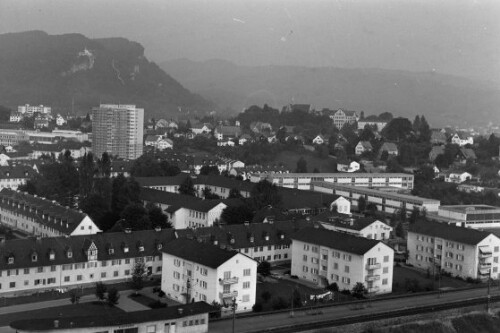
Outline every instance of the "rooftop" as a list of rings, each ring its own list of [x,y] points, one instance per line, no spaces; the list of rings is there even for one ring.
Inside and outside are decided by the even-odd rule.
[[[418,222],[410,226],[409,231],[415,233],[422,234],[434,237],[437,237],[466,244],[475,245],[487,237],[491,233],[487,232],[478,230],[464,227],[459,227],[453,224],[434,222]]]
[[[460,213],[467,213],[471,214],[478,213],[487,213],[500,212],[500,207],[491,206],[487,205],[447,205],[445,206],[441,206],[440,205],[439,210],[445,210],[452,211]]]

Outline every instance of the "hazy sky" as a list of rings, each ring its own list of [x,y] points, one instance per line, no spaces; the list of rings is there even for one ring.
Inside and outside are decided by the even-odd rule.
[[[384,68],[417,71],[434,71],[464,76],[500,81],[500,1],[446,0],[350,0],[346,1],[326,0],[240,0],[0,0],[0,33],[30,30],[43,30],[52,34],[78,32],[90,37],[124,37],[140,42],[146,49],[146,56],[157,62],[178,58],[201,60],[220,58],[246,65],[289,65]]]

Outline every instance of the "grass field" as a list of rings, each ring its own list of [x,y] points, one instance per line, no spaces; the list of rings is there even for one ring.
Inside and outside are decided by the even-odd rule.
[[[418,271],[409,267],[400,266],[402,267],[394,267],[393,282],[393,293],[397,294],[400,293],[407,293],[406,282],[408,280],[414,280],[418,281],[418,285],[421,289],[420,291],[430,290],[434,290],[438,288],[438,280],[433,285],[433,278],[427,278],[427,273],[425,272]],[[453,278],[441,276],[441,288],[458,288],[465,287],[469,285],[467,282]],[[432,275],[432,272],[429,273]]]
[[[71,304],[65,306],[61,306],[30,311],[0,315],[0,326],[8,326],[11,321],[39,318],[47,318],[77,316],[87,316],[108,314],[113,315],[124,313],[125,312],[116,307],[111,307],[103,303],[97,302],[89,302],[91,303]]]
[[[336,160],[332,158],[327,158],[323,159],[318,157],[315,153],[306,151],[302,152],[283,151],[274,158],[273,164],[282,164],[286,166],[291,172],[295,171],[297,167],[297,162],[302,156],[307,162],[307,168],[308,172],[312,172],[316,168],[321,172],[336,172]]]

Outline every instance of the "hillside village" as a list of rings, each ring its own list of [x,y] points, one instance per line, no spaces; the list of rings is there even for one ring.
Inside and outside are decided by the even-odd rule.
[[[294,295],[292,301],[262,289],[270,280],[278,284],[286,281],[309,288],[308,301],[335,301],[341,293],[353,299],[394,293],[436,290],[433,277],[426,286],[416,286],[414,280],[402,282],[399,276],[403,268],[417,274],[450,277],[471,284],[500,279],[500,134],[492,132],[485,136],[472,130],[453,128],[433,128],[422,114],[410,120],[387,112],[379,115],[365,115],[364,111],[316,109],[307,104],[289,104],[280,109],[252,106],[231,119],[218,119],[213,113],[200,118],[150,119],[143,121],[142,156],[131,161],[112,154],[93,155],[93,118],[52,115],[49,106],[20,106],[17,111],[9,111],[8,122],[0,123],[0,223],[1,229],[0,296],[15,297],[53,289],[66,291],[77,288],[93,288],[98,283],[113,284],[128,283],[137,278],[152,280],[165,298],[177,303],[206,302],[213,305],[223,316],[234,312],[267,311],[308,304],[303,295]]]

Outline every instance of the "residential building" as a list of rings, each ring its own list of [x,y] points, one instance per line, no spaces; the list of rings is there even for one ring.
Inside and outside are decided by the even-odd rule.
[[[433,146],[430,152],[429,153],[429,160],[432,162],[434,162],[438,156],[444,154],[445,150],[445,147],[443,146]]]
[[[313,144],[320,145],[325,144],[329,141],[322,135],[320,134],[316,136],[312,141]]]
[[[14,165],[10,166],[0,166],[0,190],[4,188],[12,189],[13,190],[17,190],[20,185],[26,184],[26,181],[34,176],[35,172],[32,167],[24,165]]]
[[[121,158],[133,160],[141,156],[143,152],[143,139],[144,109],[138,108],[134,105],[123,105],[101,104],[100,107],[92,108],[92,148],[95,155],[100,157],[105,151],[111,155],[115,155]]]
[[[89,141],[89,134],[80,131],[70,130],[62,130],[53,130],[52,132],[30,131],[25,131],[25,133],[28,137],[27,141],[29,140],[30,143],[35,143],[52,144],[57,143],[62,140],[84,142]]]
[[[221,141],[225,139],[230,139],[239,138],[241,135],[241,130],[239,126],[230,126],[220,125],[215,128],[214,135],[217,140]]]
[[[394,250],[380,241],[369,239],[335,231],[315,228],[307,228],[292,235],[292,257],[291,274],[297,276],[301,279],[323,286],[336,282],[340,290],[346,289],[351,290],[358,282],[363,283],[370,294],[379,294],[390,293],[392,289]]]
[[[233,249],[250,257],[259,262],[266,261],[274,265],[291,262],[291,235],[299,230],[316,225],[314,221],[300,220],[275,221],[269,218],[269,221],[262,223],[249,223],[233,225],[224,225],[191,229],[186,229],[176,230],[176,235],[180,238],[189,238],[229,249]]]
[[[359,171],[360,169],[360,165],[358,162],[354,161],[353,161],[349,163],[338,163],[337,166],[337,171],[341,172],[345,172],[349,173]]]
[[[58,126],[62,126],[67,123],[67,121],[62,115],[58,114],[56,118],[56,125]]]
[[[425,198],[399,193],[380,190],[373,188],[360,187],[349,185],[330,183],[332,182],[313,182],[312,186],[314,191],[342,196],[349,200],[352,205],[358,205],[359,197],[364,197],[367,203],[372,203],[376,205],[378,210],[384,212],[391,214],[396,211],[400,210],[404,208],[409,214],[415,207],[421,211],[432,212],[437,212],[441,202],[438,200]]]
[[[195,228],[212,226],[216,222],[220,220],[222,212],[228,206],[219,200],[200,200],[202,201],[192,200],[194,201],[185,202],[181,204],[169,206],[165,211],[172,226],[175,229]]]
[[[354,111],[350,111],[339,109],[329,117],[333,120],[333,124],[339,129],[340,129],[346,124],[354,124],[359,118],[356,112]]]
[[[472,175],[470,173],[466,172],[461,172],[463,173],[449,173],[445,178],[445,182],[455,183],[459,184],[472,179]]]
[[[408,263],[418,268],[432,272],[444,271],[463,278],[469,278],[486,280],[490,277],[496,280],[499,276],[500,239],[492,233],[436,222],[419,222],[410,226],[408,233]]]
[[[10,146],[15,146],[19,144],[21,142],[27,142],[28,140],[28,136],[25,131],[20,130],[0,129],[0,144],[5,146],[12,145]]]
[[[224,249],[214,245],[188,239],[176,239],[163,246],[162,250],[163,254],[162,259],[163,267],[170,267],[162,273],[161,288],[169,298],[185,303],[196,301],[204,301],[208,303],[216,302],[223,305],[229,305],[234,301],[237,305],[236,312],[243,312],[251,311],[256,299],[257,269],[257,262],[251,258],[237,251]]]
[[[457,155],[455,157],[455,162],[457,162],[461,164],[465,164],[466,162],[470,160],[470,161],[475,162],[477,158],[475,153],[473,149],[461,147],[457,153]]]
[[[51,113],[51,107],[45,106],[44,105],[34,106],[27,104],[21,106],[20,107],[19,105],[17,111],[22,114],[32,115],[36,113],[50,115]]]
[[[205,123],[197,123],[193,125],[192,124],[191,130],[194,135],[205,134],[207,134],[211,132],[213,127],[212,128],[211,124]]]
[[[148,135],[145,140],[145,146],[151,146],[159,150],[169,149],[173,149],[173,142],[172,140],[160,135]]]
[[[446,144],[447,141],[446,134],[438,130],[433,130],[431,133],[431,138],[430,140],[431,144],[436,145],[442,145]]]
[[[360,155],[364,153],[370,152],[374,149],[369,141],[359,141],[355,148],[355,153],[356,155]]]
[[[77,333],[113,332],[116,333],[205,333],[209,332],[209,314],[217,309],[202,301],[193,303],[175,306],[170,306],[164,309],[157,309],[129,312],[117,315],[112,315],[104,311],[102,315],[84,316],[71,316],[36,319],[17,320],[11,323],[10,327],[14,329],[19,333],[52,333],[56,332]]]
[[[383,154],[383,152],[387,152],[388,156],[398,156],[398,148],[396,144],[391,142],[384,142],[379,151],[379,156]]]
[[[0,296],[18,296],[56,288],[72,288],[95,285],[96,282],[113,283],[130,281],[133,270],[136,263],[144,263],[148,276],[154,275],[159,276],[162,270],[161,251],[163,246],[176,238],[172,229],[159,230],[160,229],[129,232],[116,232],[87,235],[41,238],[30,238],[10,240],[0,243],[0,250],[3,258],[0,262]]]
[[[34,129],[38,129],[47,128],[49,127],[49,119],[47,116],[43,115],[39,115],[35,117],[34,122]]]
[[[412,174],[398,173],[288,173],[268,172],[258,173],[251,173],[249,178],[253,183],[265,179],[279,186],[307,190],[313,189],[312,182],[319,181],[363,187],[377,188],[378,187],[395,187],[409,190],[413,189],[414,176]]]
[[[456,132],[458,133],[453,134],[451,138],[451,142],[452,144],[456,144],[460,146],[464,146],[468,144],[473,145],[474,142],[473,137],[468,135],[464,133]]]
[[[18,230],[29,235],[45,237],[53,237],[67,235],[87,235],[97,233],[101,231],[88,215],[80,211],[59,205],[54,201],[52,201],[22,192],[18,192],[4,187],[0,192],[0,224],[4,225],[12,229]]]
[[[32,152],[30,155],[30,159],[37,159],[44,155],[50,156],[53,155],[57,159],[61,154],[64,155],[66,151],[69,151],[74,159],[77,159],[82,157],[86,154],[92,151],[91,148],[91,144],[88,142],[62,141],[54,144],[34,144],[31,146]]]
[[[377,240],[386,240],[390,238],[393,228],[385,223],[372,217],[362,217],[335,213],[325,212],[314,217],[314,220],[318,221],[323,228],[366,238]]]
[[[464,227],[473,228],[500,228],[500,207],[485,205],[448,205],[444,206],[440,206],[436,218],[449,224],[453,224]]]
[[[378,132],[382,131],[385,126],[386,126],[388,122],[386,121],[375,119],[370,119],[366,118],[362,120],[360,118],[358,121],[358,130],[363,130],[367,125],[373,127],[371,128],[375,127]]]
[[[22,121],[24,117],[22,113],[18,112],[16,112],[12,111],[10,115],[9,122],[17,122],[17,123]]]

